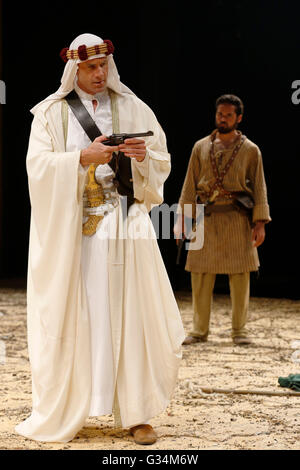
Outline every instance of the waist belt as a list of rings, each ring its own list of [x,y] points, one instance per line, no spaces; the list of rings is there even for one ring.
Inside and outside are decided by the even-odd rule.
[[[235,203],[231,203],[229,204],[217,204],[219,205],[213,204],[208,204],[204,209],[204,214],[207,216],[211,215],[211,213],[223,213],[233,211],[237,211],[246,215],[250,216],[250,211],[247,210],[241,206]]]
[[[229,212],[234,210],[238,210],[238,209],[234,204],[230,203],[231,204],[219,204],[217,205],[213,204],[205,206],[205,207],[204,211],[205,215],[209,215],[213,212],[216,213],[220,213]]]

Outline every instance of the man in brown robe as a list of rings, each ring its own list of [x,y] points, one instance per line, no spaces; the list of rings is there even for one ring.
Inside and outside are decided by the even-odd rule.
[[[243,117],[243,103],[236,95],[223,95],[216,101],[216,130],[210,135],[196,142],[193,148],[179,202],[182,212],[175,225],[174,230],[178,243],[180,238],[184,238],[184,205],[192,205],[194,215],[196,203],[205,204],[204,231],[204,247],[199,250],[189,250],[185,269],[191,273],[193,304],[194,313],[192,330],[182,344],[186,345],[207,340],[208,335],[212,296],[216,274],[228,274],[232,304],[232,337],[235,344],[247,344],[251,342],[245,327],[247,319],[250,287],[250,272],[259,270],[257,247],[263,243],[265,236],[265,226],[270,220],[268,201],[261,154],[258,146],[236,129]]]

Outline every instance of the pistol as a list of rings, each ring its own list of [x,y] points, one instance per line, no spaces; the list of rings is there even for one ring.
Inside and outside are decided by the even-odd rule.
[[[113,134],[109,136],[107,140],[103,141],[102,140],[102,144],[110,146],[116,146],[124,143],[125,140],[131,138],[135,138],[147,136],[152,136],[153,132],[151,131],[147,131],[149,132],[135,133],[129,134],[125,133],[119,134]]]

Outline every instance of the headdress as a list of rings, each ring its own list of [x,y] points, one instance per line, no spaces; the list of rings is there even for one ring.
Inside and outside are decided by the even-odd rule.
[[[95,45],[88,47],[84,44],[79,46],[78,49],[70,49],[66,47],[61,50],[60,55],[63,61],[66,62],[71,59],[74,60],[80,59],[80,61],[84,61],[88,60],[92,57],[97,55],[98,56],[103,54],[108,55],[112,54],[114,51],[114,46],[110,40],[104,40],[103,43]]]
[[[64,71],[61,80],[61,85],[57,91],[35,106],[31,111],[34,114],[39,106],[43,103],[49,102],[49,106],[54,101],[62,99],[73,90],[77,74],[78,64],[84,61],[108,56],[108,68],[107,87],[119,94],[125,93],[134,94],[132,91],[121,82],[113,57],[114,46],[111,41],[107,40],[103,41],[100,37],[92,34],[85,33],[80,35],[70,44],[69,48],[63,48],[60,54],[62,58],[66,63]]]

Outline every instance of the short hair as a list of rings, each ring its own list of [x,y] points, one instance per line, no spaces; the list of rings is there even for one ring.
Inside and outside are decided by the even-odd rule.
[[[221,96],[216,100],[216,109],[221,104],[230,104],[235,106],[236,110],[236,114],[239,115],[243,114],[244,110],[244,106],[242,100],[238,97],[236,95],[230,94],[225,94]]]

